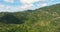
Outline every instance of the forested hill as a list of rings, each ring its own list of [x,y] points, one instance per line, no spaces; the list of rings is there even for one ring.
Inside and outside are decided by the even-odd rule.
[[[33,11],[34,10],[28,10],[23,12],[19,12],[11,13],[8,12],[4,13],[6,12],[1,12],[0,15],[0,32],[60,32],[60,4],[55,4],[55,5],[43,7],[44,8],[37,9]]]

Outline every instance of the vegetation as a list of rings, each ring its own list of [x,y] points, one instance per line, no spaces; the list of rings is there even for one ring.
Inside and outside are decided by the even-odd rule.
[[[7,11],[6,13],[2,12],[0,14],[0,32],[60,32],[60,4],[56,4],[56,5],[49,6],[38,9],[34,10],[35,11],[30,10],[22,12],[8,13]]]

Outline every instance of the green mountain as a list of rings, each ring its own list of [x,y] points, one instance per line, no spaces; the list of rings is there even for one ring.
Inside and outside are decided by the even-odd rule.
[[[39,9],[34,10],[30,10],[22,12],[8,13],[9,12],[4,13],[6,12],[1,12],[0,15],[0,32],[60,32],[60,4],[55,4],[55,5],[43,7]]]

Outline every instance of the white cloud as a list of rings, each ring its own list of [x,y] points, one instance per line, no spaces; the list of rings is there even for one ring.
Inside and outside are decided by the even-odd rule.
[[[45,3],[41,5],[42,7],[47,6],[47,3]]]
[[[36,2],[45,1],[47,0],[20,0],[21,3],[26,4],[30,4]]]
[[[26,10],[31,8],[35,5],[31,4],[29,5],[24,5],[20,7],[25,10]]]
[[[35,2],[35,0],[20,0],[21,3],[26,4],[30,4]]]
[[[14,3],[14,0],[3,0],[6,2]]]
[[[0,3],[0,8],[3,8],[5,6],[1,4]]]
[[[21,0],[19,1],[23,4],[22,9],[26,9],[24,10],[29,9],[33,9],[34,10],[35,9],[34,5],[35,6],[33,3],[40,2],[48,1],[46,0]],[[46,6],[47,4],[46,3],[42,4],[40,4],[36,3],[39,4],[37,6]]]

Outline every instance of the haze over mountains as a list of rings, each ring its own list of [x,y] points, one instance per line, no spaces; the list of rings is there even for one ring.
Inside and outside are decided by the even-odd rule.
[[[39,9],[34,10],[30,10],[22,12],[16,12],[12,13],[8,12],[1,12],[0,15],[0,32],[60,32],[60,4],[55,4],[55,5],[43,7]]]

